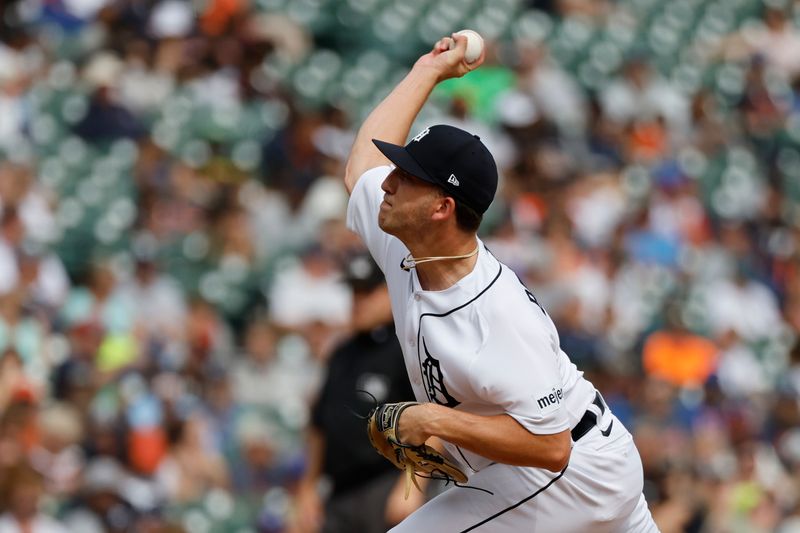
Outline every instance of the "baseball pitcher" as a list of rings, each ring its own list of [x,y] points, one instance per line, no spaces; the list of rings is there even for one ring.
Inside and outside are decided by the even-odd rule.
[[[438,41],[431,52],[419,58],[409,73],[372,112],[361,126],[348,161],[345,182],[350,195],[347,222],[363,239],[387,278],[394,320],[416,402],[380,406],[370,422],[370,436],[376,447],[412,478],[418,474],[448,478],[458,485],[433,499],[392,530],[396,532],[650,532],[657,531],[644,498],[642,465],[632,437],[560,347],[558,333],[545,309],[509,268],[498,261],[476,236],[481,217],[493,200],[497,185],[497,171],[493,158],[479,138],[454,127],[439,125],[424,129],[405,144],[412,123],[437,83],[466,74],[484,61],[483,54],[470,64],[465,59],[468,38],[457,34]],[[424,445],[431,436],[444,442],[442,454]]]

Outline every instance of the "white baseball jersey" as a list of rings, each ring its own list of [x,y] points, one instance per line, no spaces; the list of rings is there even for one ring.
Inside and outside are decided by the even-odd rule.
[[[383,232],[376,223],[383,194],[380,185],[393,167],[386,166],[369,170],[360,178],[352,192],[347,215],[348,226],[360,235],[387,279],[396,327],[410,380],[418,402],[431,402],[480,415],[508,414],[534,434],[553,434],[575,427],[595,398],[596,391],[560,348],[556,328],[535,297],[509,268],[498,261],[480,242],[476,265],[472,272],[447,289],[440,291],[426,291],[421,288],[415,269],[403,270],[400,265],[410,252],[400,240]],[[528,489],[544,485],[561,476],[541,469],[513,467],[497,464],[485,457],[443,441],[448,453],[474,481],[508,492],[508,505],[524,499]],[[499,513],[487,531],[504,531],[501,520],[510,520],[507,531],[532,531],[520,525],[519,520],[531,521],[518,513],[504,513],[502,505],[492,504],[483,512],[473,498],[489,497],[479,491],[459,490],[470,495],[451,494],[448,498],[471,502],[454,514],[465,515],[463,525],[480,523],[481,512],[489,516]],[[426,522],[424,509],[449,493],[456,492],[451,490],[430,502],[403,524],[410,531],[427,531],[446,524],[441,518]],[[529,487],[524,483],[511,491],[520,472],[531,476]],[[562,516],[558,531],[569,531]],[[639,462],[638,492],[641,496],[641,466]],[[611,424],[610,415],[600,423]],[[440,515],[443,510],[439,509],[430,516]],[[452,531],[470,530],[464,527]]]

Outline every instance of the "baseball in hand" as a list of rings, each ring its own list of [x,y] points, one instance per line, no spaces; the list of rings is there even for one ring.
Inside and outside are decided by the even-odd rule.
[[[463,35],[467,37],[467,46],[465,54],[465,61],[468,63],[472,63],[478,59],[482,53],[484,44],[483,39],[478,33],[472,30],[467,29],[456,32],[457,35]],[[451,40],[450,47],[451,49],[455,47],[455,42]]]

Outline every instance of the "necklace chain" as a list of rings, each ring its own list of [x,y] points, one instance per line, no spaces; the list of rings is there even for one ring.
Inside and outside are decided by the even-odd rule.
[[[401,267],[404,271],[409,271],[413,268],[415,268],[420,264],[437,261],[463,259],[469,258],[476,255],[479,250],[479,245],[471,252],[463,255],[449,256],[436,256],[415,258],[409,253],[403,260]]]

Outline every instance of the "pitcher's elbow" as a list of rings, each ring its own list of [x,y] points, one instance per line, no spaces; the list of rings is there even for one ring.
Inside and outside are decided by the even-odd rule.
[[[343,181],[347,191],[349,195],[354,187],[355,183],[359,176],[354,176],[354,172],[353,165],[349,158],[346,164]]]
[[[571,446],[560,447],[553,454],[545,468],[555,473],[563,471],[568,465],[571,454]]]

